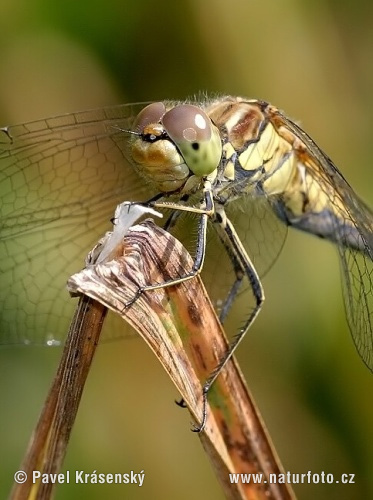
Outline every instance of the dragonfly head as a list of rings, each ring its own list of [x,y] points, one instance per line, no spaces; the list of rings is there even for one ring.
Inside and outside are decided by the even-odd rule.
[[[188,104],[179,104],[168,110],[164,103],[158,102],[146,106],[138,115],[133,125],[133,139],[131,151],[132,157],[141,172],[158,186],[162,192],[171,192],[182,188],[190,176],[201,178],[207,176],[216,170],[219,164],[222,153],[222,144],[219,132],[205,112],[199,107]]]

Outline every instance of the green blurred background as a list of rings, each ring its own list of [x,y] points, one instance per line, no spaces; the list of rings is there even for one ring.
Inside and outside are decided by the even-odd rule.
[[[0,2],[0,123],[14,123],[72,111],[125,102],[186,97],[202,91],[261,98],[270,101],[298,121],[337,164],[360,195],[373,204],[371,154],[373,63],[373,3],[363,0],[339,2],[335,0],[239,0],[140,1],[4,0]],[[261,314],[237,356],[286,471],[341,474],[354,473],[356,485],[302,485],[294,487],[299,499],[342,499],[373,498],[373,405],[372,400],[373,378],[355,352],[344,316],[336,251],[329,245],[303,234],[290,234],[279,262],[264,281],[267,300]],[[56,499],[142,498],[215,499],[224,497],[197,438],[190,430],[189,416],[172,403],[178,394],[154,357],[140,340],[107,344],[99,347],[88,381],[64,465],[64,469],[105,472],[145,471],[144,485],[60,485]],[[56,368],[61,351],[35,348],[5,348],[0,351],[0,461],[0,499],[7,495]]]

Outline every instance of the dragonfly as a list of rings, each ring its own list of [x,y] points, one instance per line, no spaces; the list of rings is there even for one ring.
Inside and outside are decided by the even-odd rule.
[[[59,342],[67,330],[74,306],[66,293],[65,284],[69,276],[81,268],[85,255],[108,228],[116,206],[124,200],[142,201],[153,207],[167,211],[166,228],[175,232],[186,223],[194,225],[194,266],[187,275],[144,287],[139,293],[192,278],[206,269],[214,270],[212,291],[223,322],[228,316],[238,296],[249,291],[252,299],[247,309],[244,324],[232,341],[226,354],[203,388],[205,394],[258,315],[264,300],[262,279],[280,254],[289,226],[329,241],[337,248],[341,266],[342,286],[347,320],[356,349],[369,370],[373,370],[373,212],[357,195],[336,166],[304,130],[276,107],[264,101],[228,96],[201,101],[136,103],[75,113],[0,129],[0,344],[43,343],[52,345]]]

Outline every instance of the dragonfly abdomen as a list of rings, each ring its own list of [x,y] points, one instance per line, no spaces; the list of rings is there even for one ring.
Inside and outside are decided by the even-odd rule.
[[[342,211],[326,205],[321,210],[315,210],[309,202],[303,204],[303,211],[299,212],[294,210],[294,200],[285,195],[281,195],[272,200],[271,204],[278,217],[289,226],[330,241],[337,244],[362,252],[366,252],[366,243],[363,239],[361,233],[357,228],[350,217],[344,217]]]

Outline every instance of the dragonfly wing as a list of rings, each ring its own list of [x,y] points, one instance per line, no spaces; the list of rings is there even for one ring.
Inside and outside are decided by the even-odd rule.
[[[277,259],[285,243],[287,232],[287,227],[275,214],[267,197],[253,198],[247,195],[241,199],[228,204],[226,211],[229,218],[233,224],[256,270],[260,277],[264,277],[271,268]]]
[[[68,115],[0,130],[0,272],[1,276],[0,299],[0,343],[43,343],[49,339],[62,339],[66,333],[75,304],[68,295],[65,284],[69,276],[83,267],[85,256],[101,236],[111,228],[110,220],[113,216],[116,205],[125,200],[144,200],[154,194],[130,164],[127,151],[128,135],[123,131],[130,129],[132,122],[142,105],[125,105]]]
[[[352,337],[355,344],[356,348],[364,362],[371,371],[373,371],[373,339],[372,335],[373,329],[373,263],[370,259],[359,252],[340,246],[339,251],[341,262],[342,279],[344,300],[347,318]]]
[[[253,199],[248,196],[244,196],[227,204],[226,212],[234,227],[247,253],[260,277],[264,276],[270,269],[278,257],[283,247],[287,234],[287,227],[275,214],[266,197]],[[235,280],[235,276],[230,259],[222,243],[219,239],[216,231],[211,228],[208,235],[206,258],[202,275],[211,299],[216,304],[223,305]],[[240,299],[232,311],[232,316],[237,316],[237,323],[241,324],[248,314],[253,303],[252,289],[245,279],[238,293]]]
[[[280,115],[284,123],[304,144],[312,161],[307,167],[312,169],[313,178],[323,178],[318,184],[331,186],[343,207],[343,211],[339,211],[339,216],[334,222],[334,232],[332,240],[337,244],[340,257],[344,300],[347,319],[353,340],[360,355],[369,369],[373,371],[373,213],[365,203],[360,200],[346,180],[330,159],[299,126],[282,115]]]

